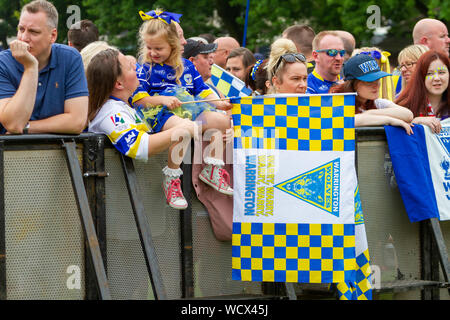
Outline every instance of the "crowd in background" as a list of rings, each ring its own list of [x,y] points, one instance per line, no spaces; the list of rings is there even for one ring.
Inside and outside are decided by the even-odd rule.
[[[286,28],[271,45],[268,57],[240,46],[239,41],[229,36],[217,37],[208,33],[185,39],[180,14],[159,10],[139,13],[143,23],[137,31],[139,52],[136,56],[126,56],[105,41],[99,41],[99,33],[94,23],[86,19],[74,24],[68,32],[68,46],[56,43],[58,14],[54,6],[46,0],[35,0],[23,7],[19,21],[17,39],[11,42],[10,49],[0,52],[0,133],[79,133],[85,130],[106,134],[117,149],[127,156],[144,160],[156,153],[169,148],[168,164],[163,170],[163,189],[169,205],[177,209],[186,209],[187,202],[182,193],[180,179],[181,173],[180,165],[186,148],[180,148],[184,140],[215,130],[210,140],[210,147],[203,156],[204,164],[197,177],[211,188],[226,196],[231,196],[233,192],[223,158],[223,146],[232,135],[230,114],[231,104],[211,81],[211,71],[214,64],[240,79],[255,95],[276,94],[301,94],[356,93],[355,126],[390,125],[403,127],[408,134],[412,134],[415,123],[427,125],[437,134],[441,128],[440,120],[449,116],[448,85],[450,64],[449,59],[450,42],[446,25],[436,19],[423,19],[417,22],[412,32],[412,42],[398,54],[398,66],[395,71],[390,67],[389,53],[382,48],[371,47],[355,48],[357,42],[349,30],[321,30],[317,32],[307,25],[296,25]],[[206,100],[211,103],[198,103],[194,100]],[[187,110],[186,104],[196,105]],[[175,133],[180,139],[172,139]]]

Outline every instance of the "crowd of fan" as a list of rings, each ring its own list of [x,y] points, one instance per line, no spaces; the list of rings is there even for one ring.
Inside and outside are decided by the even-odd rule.
[[[106,134],[118,150],[127,156],[145,160],[153,154],[169,149],[168,165],[163,169],[164,177],[163,188],[169,205],[178,209],[186,209],[187,203],[182,193],[179,177],[182,173],[180,166],[185,151],[175,152],[185,136],[191,138],[213,129],[222,134],[211,138],[211,151],[203,157],[205,165],[197,177],[218,192],[229,196],[233,194],[223,160],[223,141],[229,141],[232,126],[230,116],[231,104],[211,81],[211,71],[214,64],[240,79],[255,95],[278,94],[319,94],[356,92],[355,126],[391,125],[403,127],[410,135],[416,122],[428,126],[437,134],[441,129],[440,121],[449,115],[449,97],[448,93],[450,41],[446,25],[436,19],[423,19],[417,22],[412,32],[412,42],[398,54],[398,68],[390,68],[389,53],[380,48],[372,47],[355,48],[357,41],[350,32],[341,30],[324,30],[317,33],[307,25],[290,26],[271,44],[269,57],[240,46],[237,40],[229,36],[216,38],[209,33],[185,39],[179,14],[156,10],[138,13],[143,21],[139,33],[139,51],[136,57],[123,55],[118,49],[99,39],[99,33],[93,22],[84,20],[74,24],[68,32],[68,45],[56,44],[58,15],[54,6],[46,0],[37,0],[25,5],[21,12],[16,40],[10,42],[10,49],[0,52],[0,134],[49,133],[79,133],[85,130]],[[211,104],[204,104],[196,110],[179,112],[180,107],[194,99],[208,100]],[[178,131],[180,139],[172,139]]]

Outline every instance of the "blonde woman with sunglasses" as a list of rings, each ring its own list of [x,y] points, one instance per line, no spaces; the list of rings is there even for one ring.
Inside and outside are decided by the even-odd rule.
[[[307,84],[307,70],[306,59],[304,55],[297,52],[295,45],[291,40],[285,39],[277,39],[272,45],[269,60],[266,67],[268,72],[268,77],[271,87],[268,93],[292,93],[303,94],[306,92]]]

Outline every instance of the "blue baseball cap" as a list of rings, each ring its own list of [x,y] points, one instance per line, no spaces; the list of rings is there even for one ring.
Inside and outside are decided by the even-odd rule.
[[[355,79],[367,82],[372,82],[384,77],[393,75],[383,71],[381,71],[379,66],[376,60],[372,56],[364,54],[357,54],[349,59],[343,66],[344,80],[346,81]]]

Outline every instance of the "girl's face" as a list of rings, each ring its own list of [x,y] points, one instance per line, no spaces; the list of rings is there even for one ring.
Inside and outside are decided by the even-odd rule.
[[[282,75],[282,82],[275,76],[272,81],[275,87],[277,93],[290,93],[305,94],[307,87],[307,69],[304,63],[294,62],[296,63],[287,63],[285,67],[284,73]]]
[[[122,74],[119,76],[118,80],[121,84],[131,95],[137,88],[140,84],[136,74],[136,66],[133,60],[127,57],[120,53],[118,59],[120,63],[121,69]]]
[[[152,36],[147,36],[145,40],[146,45],[147,49],[147,56],[152,62],[162,64],[169,58],[172,51],[172,49],[167,41],[164,36],[160,35],[156,35]]]
[[[361,101],[374,100],[378,98],[379,96],[380,81],[378,80],[371,82],[360,81],[358,80],[355,85],[355,87],[357,94],[357,99],[360,99]]]
[[[442,95],[448,87],[449,77],[449,72],[447,66],[439,59],[432,62],[429,66],[427,73],[425,77],[425,86],[429,94],[434,95]]]

